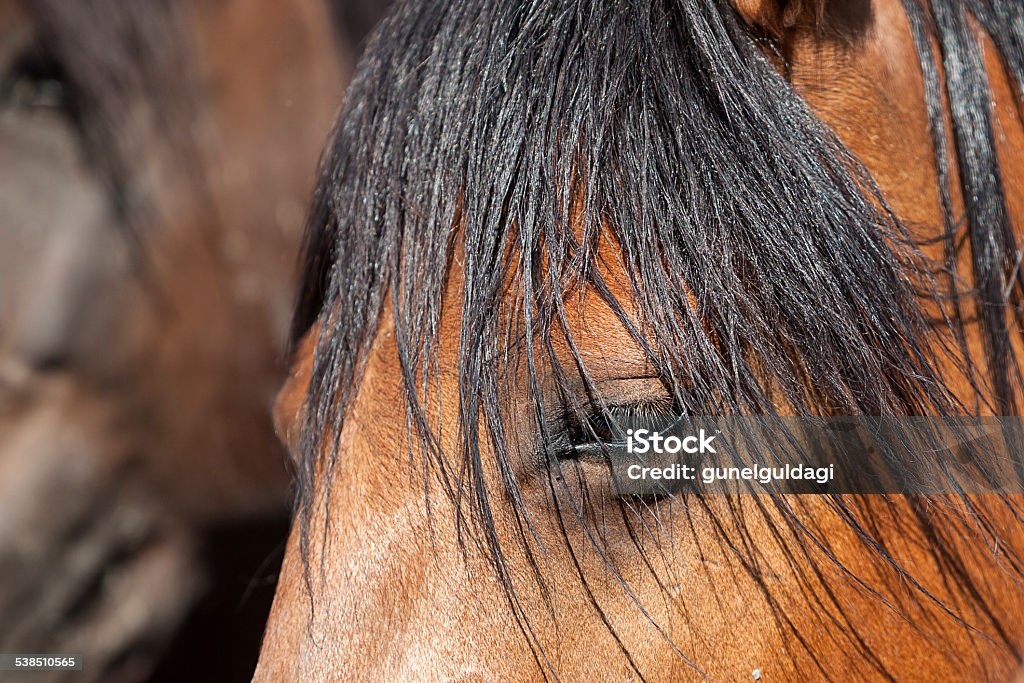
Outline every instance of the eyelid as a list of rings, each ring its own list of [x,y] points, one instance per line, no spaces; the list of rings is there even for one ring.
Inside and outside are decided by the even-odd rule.
[[[586,418],[590,419],[595,417],[602,418],[606,416],[649,417],[663,417],[681,413],[675,401],[668,395],[617,402],[606,402],[602,405],[591,401],[587,407]]]

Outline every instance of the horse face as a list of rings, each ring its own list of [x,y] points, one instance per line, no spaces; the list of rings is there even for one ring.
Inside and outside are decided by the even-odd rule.
[[[563,463],[564,489],[551,486],[552,473],[538,454],[539,432],[525,410],[510,426],[513,472],[519,483],[534,532],[524,543],[510,505],[493,495],[494,534],[501,542],[516,602],[513,606],[473,526],[457,527],[455,511],[434,473],[425,472],[419,455],[407,452],[408,430],[392,332],[385,323],[379,331],[341,437],[326,519],[319,489],[308,535],[311,551],[304,565],[298,528],[290,538],[255,680],[543,680],[549,664],[562,680],[617,680],[643,677],[652,681],[695,680],[706,674],[727,680],[745,680],[767,670],[787,681],[806,673],[855,671],[866,679],[878,674],[871,660],[830,620],[839,613],[859,620],[858,635],[890,671],[902,671],[904,652],[918,652],[922,642],[898,613],[884,610],[844,572],[863,577],[879,570],[876,559],[826,503],[810,499],[791,501],[841,561],[836,565],[798,543],[772,502],[751,496],[740,501],[714,497],[638,502],[624,507],[613,497],[605,466],[573,461]],[[603,396],[610,401],[657,400],[664,392],[634,341],[599,297],[586,295],[572,320],[575,337]],[[298,452],[299,416],[307,391],[318,328],[312,329],[300,346],[290,379],[280,393],[275,410],[279,432],[293,453]],[[441,348],[440,403],[450,405],[457,397],[455,349]],[[953,652],[979,646],[947,621],[939,631]],[[501,491],[494,453],[485,448],[482,456],[488,490]],[[948,660],[913,660],[914,672],[947,670]],[[816,633],[812,646],[803,645],[779,620]],[[593,510],[586,530],[573,512],[585,497]],[[941,575],[923,561],[914,571],[937,586]],[[899,599],[899,581],[877,585],[887,600]],[[457,339],[458,319],[447,319],[441,338]],[[528,395],[524,386],[512,382],[510,406]],[[457,449],[457,434],[443,433],[443,448]],[[806,599],[808,595],[828,596],[826,608]],[[946,620],[935,607],[922,606],[932,619]],[[899,538],[896,521],[882,535]],[[990,650],[988,662],[1006,661]]]
[[[486,438],[481,439],[482,480],[491,495],[493,536],[505,550],[499,574],[478,529],[458,523],[457,509],[420,453],[408,451],[409,426],[390,317],[385,314],[347,414],[330,480],[330,507],[323,506],[328,473],[320,469],[303,559],[301,527],[292,531],[255,680],[545,680],[555,670],[560,680],[691,680],[706,676],[724,680],[861,678],[948,679],[950,672],[991,678],[1010,673],[1014,661],[1001,646],[974,635],[939,605],[960,601],[946,568],[903,525],[919,513],[907,500],[860,501],[858,510],[901,563],[895,574],[826,502],[812,497],[785,501],[828,550],[803,545],[781,519],[778,501],[701,496],[624,507],[612,495],[604,469],[582,461],[566,462],[556,475],[539,455],[540,430],[526,406],[533,399],[525,377],[513,371],[505,389],[508,411],[509,472],[501,473]],[[768,32],[785,39],[790,82],[866,165],[896,212],[912,225],[942,225],[921,81],[906,18],[897,0],[871,3],[870,11],[842,13],[826,31],[787,30],[785,17],[775,15]],[[570,311],[572,336],[604,398],[655,401],[665,394],[635,342],[599,297],[589,291]],[[277,429],[295,455],[319,331],[315,326],[297,350],[291,376],[277,400]],[[450,312],[440,331],[433,418],[448,426],[459,399],[457,348],[461,319]],[[990,579],[1004,575],[984,553],[969,551],[968,574],[984,578],[983,599],[1011,642],[1019,642],[1020,618],[1011,616],[1015,588]],[[528,532],[500,491],[504,475],[518,480],[530,523]],[[597,523],[585,529],[570,510],[585,497]],[[912,575],[938,601],[909,599],[905,578]],[[752,24],[763,20],[766,3],[742,2],[739,8]],[[441,449],[458,450],[460,435],[455,427],[440,432]],[[1009,138],[1023,139],[1018,122],[1006,122]],[[927,623],[932,635],[922,639],[919,625]],[[824,4],[864,9],[867,3]],[[458,301],[458,282],[447,295]]]
[[[332,488],[329,522],[319,511],[310,530],[314,550],[310,559],[311,603],[296,533],[292,533],[256,680],[544,680],[537,657],[546,657],[566,680],[587,680],[596,669],[628,677],[634,666],[673,678],[697,672],[667,644],[666,635],[675,642],[704,643],[686,656],[721,659],[714,633],[732,619],[768,618],[741,600],[742,590],[756,590],[749,580],[717,610],[681,624],[664,595],[664,585],[676,599],[701,594],[733,573],[720,547],[699,548],[711,538],[674,537],[675,553],[659,555],[657,572],[647,570],[618,508],[611,500],[604,466],[573,462],[562,469],[570,491],[585,485],[602,514],[601,558],[571,511],[573,501],[551,491],[547,469],[537,452],[540,434],[524,410],[512,427],[512,464],[536,533],[524,547],[508,504],[494,500],[495,531],[507,553],[518,606],[536,641],[532,650],[490,560],[481,549],[472,527],[456,528],[454,509],[436,480],[406,449],[408,432],[393,339],[386,325],[380,330],[342,437]],[[595,296],[586,296],[577,314],[576,335],[596,383],[607,400],[653,400],[665,393],[639,349],[610,310]],[[278,429],[293,450],[297,447],[296,417],[305,398],[317,329],[312,330],[298,351],[298,360],[276,406]],[[724,665],[748,677],[772,644],[753,630],[731,636],[743,656]],[[441,403],[451,405],[457,395],[455,349],[441,349]],[[673,511],[663,507],[661,515],[639,514],[649,527],[670,533]],[[484,452],[485,482],[496,492],[501,484],[492,451]],[[450,318],[440,338],[457,339],[458,321]],[[536,559],[542,581],[537,581],[526,559],[526,547]],[[644,616],[622,585],[626,583],[651,617]],[[446,433],[443,448],[457,449],[456,433]],[[703,554],[703,570],[695,573],[692,559]],[[525,387],[512,385],[509,393],[525,395]],[[662,635],[651,621],[673,628]],[[655,537],[640,540],[653,548]],[[424,481],[432,504],[427,509]],[[690,511],[690,521],[704,515]]]

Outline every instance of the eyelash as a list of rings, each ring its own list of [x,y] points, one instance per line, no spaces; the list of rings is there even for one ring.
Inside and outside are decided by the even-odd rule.
[[[622,404],[611,404],[604,407],[592,406],[581,420],[567,408],[563,407],[548,433],[557,435],[554,446],[558,459],[571,459],[604,452],[605,446],[624,440],[624,429],[619,428],[617,435],[615,422],[666,417],[682,413],[670,397],[659,397],[651,399]]]

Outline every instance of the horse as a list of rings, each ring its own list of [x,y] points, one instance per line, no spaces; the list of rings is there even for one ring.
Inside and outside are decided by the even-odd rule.
[[[288,513],[289,479],[268,412],[281,375],[306,198],[313,187],[315,163],[360,41],[330,6],[315,1],[206,3],[92,0],[73,2],[0,2],[0,206],[0,520],[0,648],[7,652],[70,652],[84,655],[86,671],[52,674],[80,680],[147,680],[190,613],[216,631],[241,622],[237,602],[256,568],[277,544]],[[247,638],[218,644],[219,663],[252,668],[272,588],[253,588],[256,619]],[[173,665],[205,654],[178,650]]]
[[[740,494],[619,495],[608,478],[609,421],[635,415],[953,417],[1019,415],[1021,396],[1021,230],[1024,226],[1024,14],[1018,4],[1002,0],[644,0],[636,2],[409,0],[397,3],[372,36],[343,102],[309,213],[289,375],[275,402],[275,424],[292,462],[299,496],[254,680],[732,680],[1009,680],[1019,668],[1024,640],[1021,499],[1014,493]]]

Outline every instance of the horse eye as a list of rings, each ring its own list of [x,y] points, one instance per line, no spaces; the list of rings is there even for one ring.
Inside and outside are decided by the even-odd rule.
[[[0,79],[0,100],[9,105],[22,108],[42,107],[51,108],[64,108],[67,94],[65,74],[60,64],[54,57],[37,45],[33,45],[18,56],[11,64],[9,69]]]
[[[624,438],[625,429],[620,427],[620,422],[610,410],[601,410],[589,414],[581,421],[570,421],[569,435],[575,451],[592,445],[609,444],[614,443]]]
[[[676,419],[680,413],[674,401],[668,397],[658,397],[651,399],[596,407],[590,411],[581,419],[567,418],[566,429],[570,446],[562,457],[569,458],[604,457],[609,447],[625,445],[627,429],[643,422],[660,422],[668,418]]]

